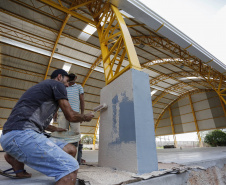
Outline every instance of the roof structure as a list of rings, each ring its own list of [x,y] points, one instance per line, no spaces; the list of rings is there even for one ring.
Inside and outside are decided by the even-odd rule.
[[[2,128],[12,109],[22,94],[30,87],[49,77],[52,71],[65,65],[69,67],[71,73],[76,73],[78,77],[77,81],[84,87],[85,95],[85,112],[91,111],[95,107],[99,105],[101,89],[131,67],[131,61],[137,53],[139,63],[133,62],[133,67],[149,74],[156,134],[161,135],[181,133],[216,128],[226,128],[226,123],[223,119],[224,124],[213,126],[209,125],[200,130],[198,121],[202,121],[197,118],[198,111],[216,108],[221,109],[221,117],[225,117],[226,76],[225,78],[226,66],[195,42],[158,15],[137,0],[113,0],[109,1],[99,0],[5,0],[0,2],[1,11],[0,42],[0,126]],[[214,107],[204,105],[199,109],[194,104],[195,94],[203,94],[198,98],[205,96],[205,102],[211,97],[218,97],[219,103]],[[97,131],[99,115],[97,113],[92,121],[81,125],[81,134],[95,134]],[[187,129],[180,129],[175,126],[186,125],[182,118],[184,114],[194,119],[188,123],[194,125]],[[176,114],[176,109],[182,109],[184,105],[189,105],[189,112]],[[124,26],[117,17],[123,16],[125,22]],[[180,122],[173,122],[180,116]],[[214,120],[214,113],[210,119]],[[218,101],[214,98],[214,102]]]

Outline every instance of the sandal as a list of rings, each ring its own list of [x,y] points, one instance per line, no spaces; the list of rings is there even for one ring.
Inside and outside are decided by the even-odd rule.
[[[15,171],[14,172],[13,168],[11,168],[9,169],[4,171],[0,170],[0,175],[2,175],[6,177],[8,177],[12,179],[18,179],[31,178],[29,177],[18,177],[15,175],[10,175],[13,174],[17,174],[22,172],[26,172],[27,171],[23,169]],[[10,172],[11,171],[13,172]]]

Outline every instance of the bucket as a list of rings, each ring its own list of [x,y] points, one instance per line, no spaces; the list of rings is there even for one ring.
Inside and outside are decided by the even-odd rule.
[[[51,133],[51,137],[63,140],[68,143],[72,143],[79,142],[80,140],[81,135],[79,134],[77,134],[73,131],[64,131],[62,132],[55,132]]]

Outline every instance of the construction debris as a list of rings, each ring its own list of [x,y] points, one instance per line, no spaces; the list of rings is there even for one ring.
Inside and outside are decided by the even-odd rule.
[[[171,168],[166,169],[162,169],[158,171],[154,171],[151,173],[140,175],[135,174],[130,172],[122,171],[109,168],[99,167],[95,164],[81,165],[78,174],[78,179],[83,180],[85,185],[115,185],[123,185],[148,179],[169,174],[178,174],[186,172],[190,170],[207,170],[203,167],[199,166],[182,166],[182,167],[177,164],[171,163],[173,164],[163,164],[161,165],[170,166]],[[176,165],[177,167],[171,167]]]

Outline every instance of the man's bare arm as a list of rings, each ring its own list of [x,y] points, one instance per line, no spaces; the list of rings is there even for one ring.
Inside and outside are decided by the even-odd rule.
[[[48,126],[45,130],[52,132],[58,131],[59,132],[64,131],[68,131],[66,129],[60,128],[50,125],[48,125]]]
[[[80,94],[79,99],[80,97],[80,102],[81,114],[84,114],[85,105],[84,100],[84,94]]]
[[[94,116],[95,115],[91,112],[87,114],[80,114],[72,110],[72,109],[68,101],[69,100],[63,99],[59,99],[61,100],[58,100],[60,108],[61,108],[64,114],[66,119],[70,122],[76,122],[87,121],[91,121],[91,120]]]

